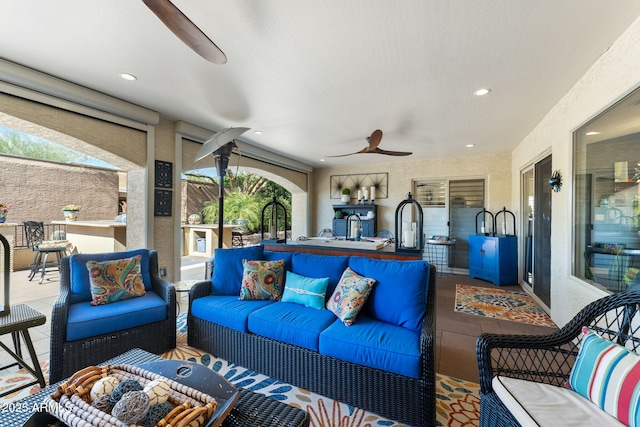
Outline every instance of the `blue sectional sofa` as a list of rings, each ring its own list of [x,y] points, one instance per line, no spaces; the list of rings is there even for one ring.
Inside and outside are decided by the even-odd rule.
[[[267,251],[261,246],[216,250],[213,260],[213,278],[196,284],[189,294],[188,344],[229,361],[317,393],[410,425],[421,426],[435,426],[435,268],[424,261],[381,260],[358,256],[341,256]],[[276,260],[285,259],[285,269],[305,278],[329,278],[325,301],[329,299],[347,267],[376,282],[354,324],[347,326],[331,310],[314,308],[292,302],[239,299],[243,272],[243,260]]]

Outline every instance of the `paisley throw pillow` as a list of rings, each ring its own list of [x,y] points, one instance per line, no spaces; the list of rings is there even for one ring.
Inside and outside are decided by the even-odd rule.
[[[354,323],[359,312],[364,305],[376,281],[375,279],[364,277],[348,267],[343,274],[326,306],[331,311],[348,327]]]
[[[243,260],[243,273],[239,300],[280,300],[283,292],[283,288],[285,261],[283,260],[270,261],[258,260]]]
[[[85,264],[89,272],[90,283],[90,287],[92,298],[91,305],[101,305],[140,296],[145,295],[146,291],[142,279],[140,263],[142,258],[141,254],[130,258],[99,262],[95,261],[89,261]]]

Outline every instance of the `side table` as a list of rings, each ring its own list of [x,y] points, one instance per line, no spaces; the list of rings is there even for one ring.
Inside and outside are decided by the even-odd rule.
[[[196,284],[201,280],[184,280],[176,282],[173,284],[177,294],[176,301],[177,312],[176,315],[180,315],[180,309],[179,300],[182,293],[188,293],[195,283]]]
[[[17,361],[0,368],[0,370],[15,366],[19,366],[24,368],[37,379],[23,385],[6,390],[0,393],[0,397],[5,396],[16,391],[38,383],[42,389],[46,386],[45,380],[39,364],[29,332],[29,328],[42,325],[46,322],[46,316],[24,304],[19,304],[11,307],[9,315],[0,317],[0,335],[11,333],[14,346],[15,352],[8,348],[9,347],[0,341],[0,345]],[[20,337],[21,335],[27,347],[33,366],[29,366],[23,358]]]
[[[438,276],[442,276],[444,268],[447,267],[450,274],[453,274],[453,270],[455,259],[455,251],[456,239],[445,240],[429,239],[426,242],[427,256],[429,263],[436,265]]]

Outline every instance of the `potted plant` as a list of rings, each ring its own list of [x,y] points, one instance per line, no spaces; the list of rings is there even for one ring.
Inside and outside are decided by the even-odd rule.
[[[80,206],[72,204],[68,205],[65,205],[62,209],[64,216],[65,220],[69,222],[70,221],[76,221],[77,219],[78,213],[80,209]]]
[[[341,191],[341,201],[344,203],[349,203],[350,201],[350,189],[345,187]]]
[[[12,205],[8,204],[0,203],[0,223],[4,223],[6,221],[6,217],[8,210],[12,208]]]

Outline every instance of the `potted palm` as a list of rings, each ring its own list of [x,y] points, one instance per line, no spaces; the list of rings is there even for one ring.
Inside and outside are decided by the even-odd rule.
[[[350,189],[345,187],[341,191],[341,201],[344,203],[349,203],[350,201]]]

